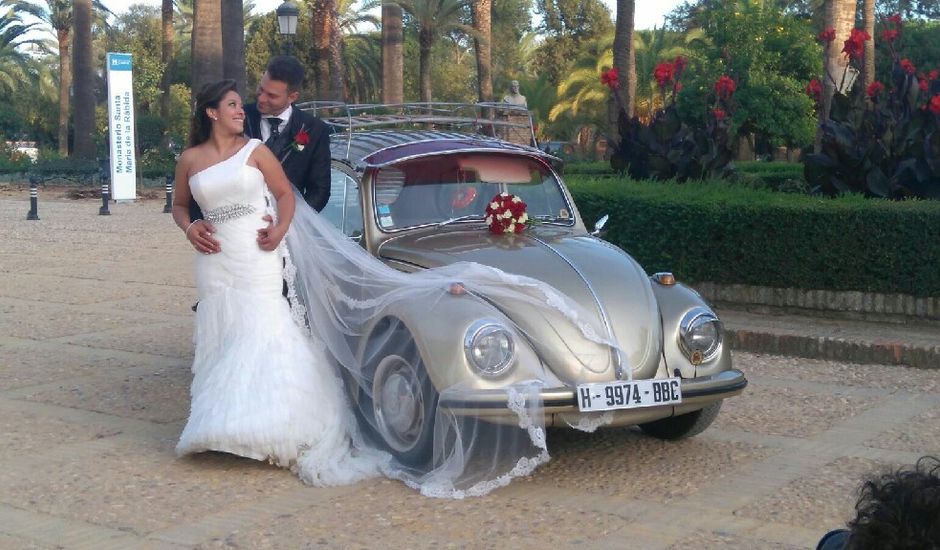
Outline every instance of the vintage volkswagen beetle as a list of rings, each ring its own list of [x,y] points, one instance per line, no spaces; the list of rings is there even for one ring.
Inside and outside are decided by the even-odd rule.
[[[537,149],[480,134],[432,129],[374,129],[384,122],[414,122],[390,117],[348,117],[337,119],[323,118],[343,130],[332,135],[332,194],[322,214],[386,265],[408,272],[464,261],[478,262],[547,282],[594,314],[627,354],[625,359],[612,354],[601,367],[586,368],[577,341],[565,327],[554,326],[526,311],[507,310],[483,297],[469,296],[458,305],[430,316],[423,304],[402,304],[393,314],[414,345],[415,355],[409,360],[396,352],[368,351],[378,359],[362,361],[369,370],[372,397],[352,394],[376,435],[404,464],[425,461],[429,452],[439,391],[457,384],[472,388],[459,402],[442,403],[457,414],[483,418],[494,423],[515,421],[505,406],[506,394],[493,389],[516,382],[515,365],[538,361],[552,376],[541,395],[546,426],[573,425],[607,410],[609,425],[638,425],[646,434],[665,439],[678,439],[698,434],[713,422],[724,399],[741,393],[747,382],[742,372],[733,368],[719,318],[694,290],[677,283],[669,272],[648,276],[630,255],[599,237],[605,219],[588,231],[556,168],[559,159]],[[500,191],[515,194],[527,202],[529,216],[542,222],[513,237],[491,235],[483,220],[487,202]],[[421,116],[420,123],[479,122],[479,118]],[[373,320],[376,329],[391,322],[387,317]],[[525,337],[509,327],[524,326]],[[372,344],[364,337],[360,354]]]

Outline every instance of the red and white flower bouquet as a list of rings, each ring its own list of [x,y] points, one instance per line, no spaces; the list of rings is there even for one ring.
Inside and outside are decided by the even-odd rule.
[[[522,233],[533,221],[528,216],[526,211],[527,205],[522,199],[509,193],[503,192],[494,196],[487,205],[485,222],[491,232],[497,235]]]

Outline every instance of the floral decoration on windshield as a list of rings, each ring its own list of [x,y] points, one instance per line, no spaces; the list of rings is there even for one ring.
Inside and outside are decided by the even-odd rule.
[[[490,231],[497,235],[522,233],[531,222],[526,211],[527,205],[522,199],[515,195],[504,192],[496,195],[489,201],[486,210],[486,217],[485,221]]]

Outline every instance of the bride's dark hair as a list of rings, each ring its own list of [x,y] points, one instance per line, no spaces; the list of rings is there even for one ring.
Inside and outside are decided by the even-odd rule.
[[[211,127],[211,122],[205,109],[210,108],[218,108],[223,97],[230,91],[238,92],[236,80],[226,79],[220,81],[210,82],[204,85],[196,96],[196,103],[190,131],[189,142],[190,147],[198,145],[208,140]]]

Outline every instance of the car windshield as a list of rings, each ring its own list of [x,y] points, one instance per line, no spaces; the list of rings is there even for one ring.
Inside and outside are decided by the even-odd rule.
[[[506,192],[517,195],[526,202],[529,216],[550,223],[573,224],[571,210],[558,180],[546,166],[532,158],[520,155],[474,153],[466,154],[442,155],[405,161],[377,170],[374,181],[374,215],[381,230],[393,230],[422,225],[483,222],[487,205],[496,194]]]

